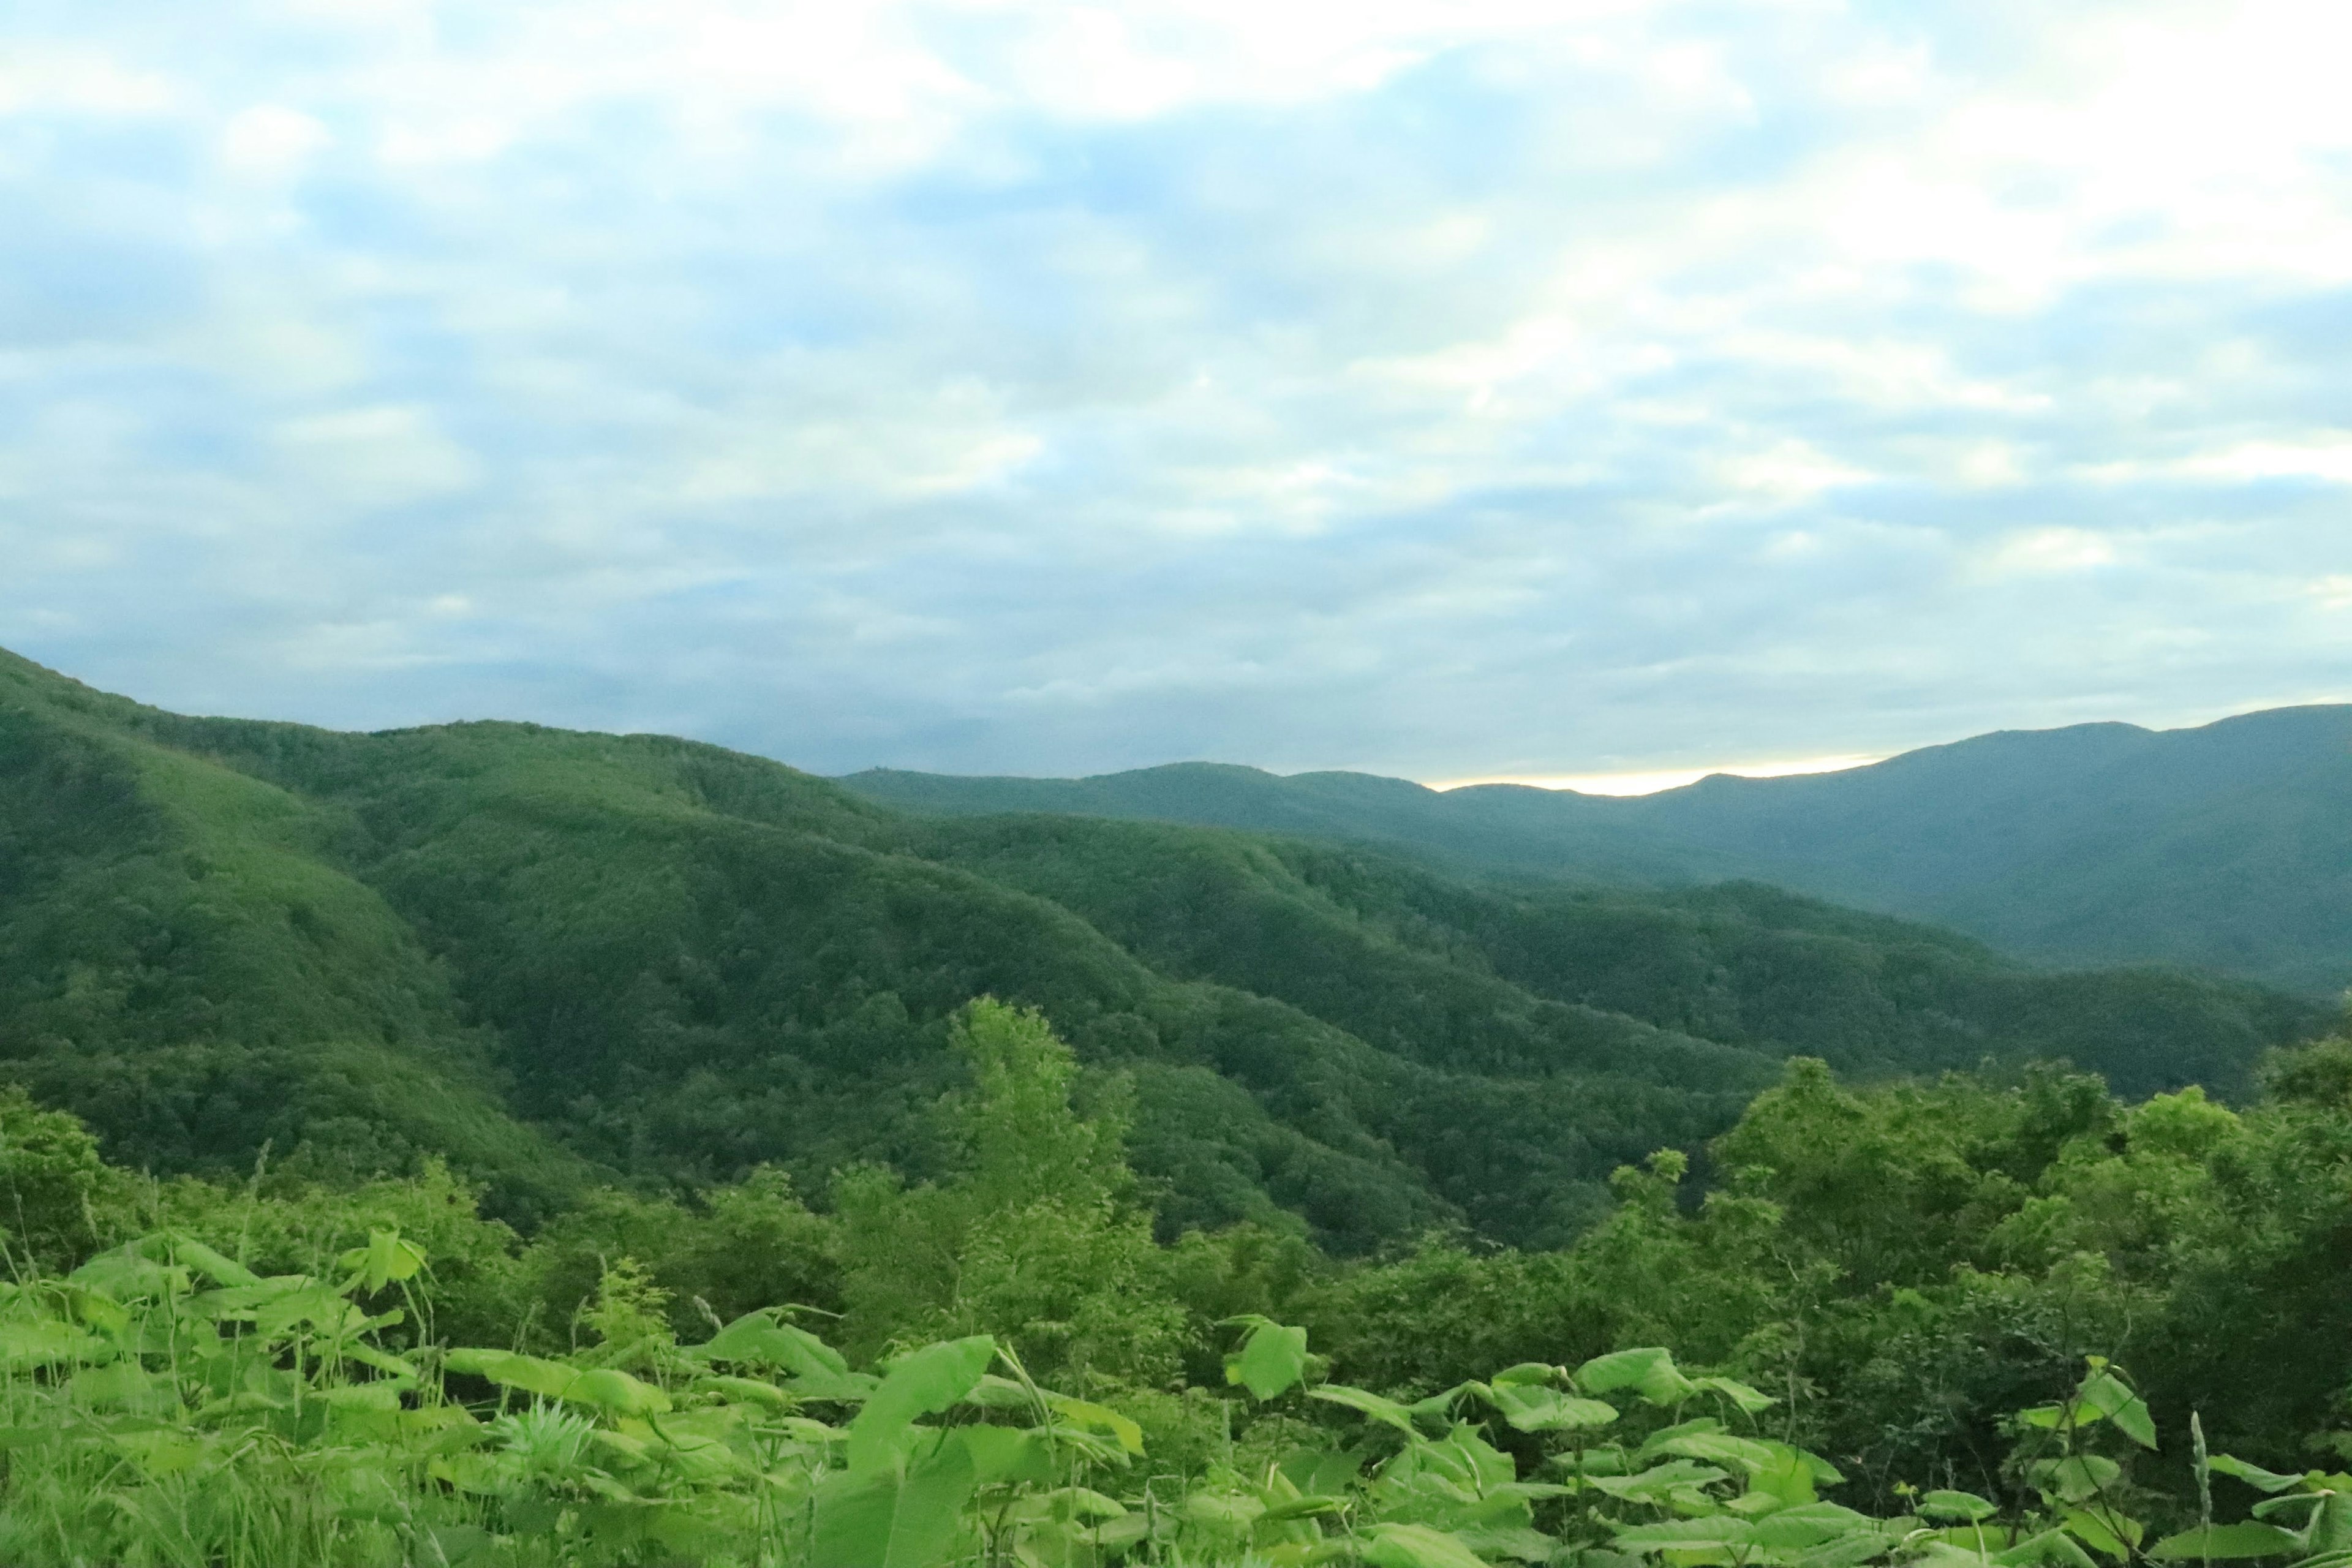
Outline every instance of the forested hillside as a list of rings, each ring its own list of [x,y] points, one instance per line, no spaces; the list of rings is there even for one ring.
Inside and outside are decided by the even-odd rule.
[[[2058,964],[2179,962],[2321,995],[2352,984],[2352,707],[2305,707],[2247,715],[2196,729],[2154,732],[2124,723],[1990,734],[1836,773],[1763,780],[1719,776],[1654,795],[1622,800],[1498,784],[1437,792],[1402,781],[1335,773],[1279,778],[1253,769],[1192,763],[1081,780],[961,778],[875,770],[843,781],[876,801],[935,813],[1052,812],[1195,823],[1385,845],[1454,868],[1669,886],[1743,877],[1965,931],[2016,954]]]
[[[352,1185],[279,1170],[225,1183],[155,1182],[104,1163],[74,1120],[0,1089],[0,1215],[13,1278],[0,1293],[0,1559],[31,1568],[146,1563],[362,1568],[764,1568],[1361,1564],[1366,1568],[2116,1568],[2247,1560],[2341,1568],[2352,1320],[2340,1279],[2352,1131],[2352,1040],[2271,1058],[2259,1102],[2234,1113],[2193,1089],[2126,1104],[2087,1077],[2038,1069],[2013,1085],[1966,1075],[1853,1092],[1801,1058],[1706,1152],[1726,1180],[1691,1206],[1678,1150],[1612,1173],[1612,1211],[1569,1248],[1531,1253],[1435,1238],[1375,1261],[1335,1261],[1279,1224],[1153,1237],[1114,1104],[1081,1112],[1077,1061],[1039,1016],[982,999],[957,1013],[946,1044],[968,1087],[940,1107],[947,1159],[930,1182],[848,1171],[817,1209],[772,1172],[678,1199],[603,1191],[526,1237],[477,1211],[476,1194],[438,1167]]]
[[[878,1161],[919,1180],[952,1156],[937,1110],[963,1071],[945,1045],[950,1015],[982,993],[1042,1008],[1090,1068],[1080,1096],[1133,1096],[1133,1154],[1165,1230],[1292,1213],[1342,1251],[1454,1223],[1520,1244],[1563,1241],[1600,1214],[1613,1165],[1719,1134],[1792,1052],[1822,1056],[1862,1076],[2064,1054],[2137,1094],[2198,1080],[2234,1093],[2263,1050],[2315,1028],[2314,1006],[2253,988],[2150,971],[2053,976],[2019,968],[1961,939],[1745,885],[1668,894],[1490,888],[1373,853],[1226,832],[1045,817],[958,820],[898,814],[785,766],[683,742],[480,723],[373,735],[168,715],[0,658],[0,1060],[41,1100],[87,1117],[116,1162],[162,1170],[247,1168],[260,1151],[345,1179],[446,1153],[516,1217],[551,1214],[609,1177],[698,1186],[772,1164],[818,1192],[842,1166]]]

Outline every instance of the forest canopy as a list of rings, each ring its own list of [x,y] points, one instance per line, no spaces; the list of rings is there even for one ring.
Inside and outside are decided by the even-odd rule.
[[[0,1539],[16,1563],[124,1560],[153,1549],[161,1509],[204,1561],[421,1561],[420,1549],[510,1562],[824,1561],[867,1531],[860,1486],[947,1509],[898,1563],[940,1563],[1002,1552],[1063,1562],[1283,1560],[1283,1544],[1371,1563],[1581,1561],[1699,1527],[1733,1542],[1824,1528],[1851,1564],[1935,1558],[1939,1507],[2018,1563],[2195,1555],[2220,1473],[2320,1500],[2345,1449],[2352,1339],[2337,1255],[2352,1223],[2352,1041],[2337,1038],[2269,1059],[2259,1101],[2235,1111],[2190,1089],[2126,1102],[2092,1077],[2056,1070],[1853,1089],[1801,1058],[1705,1153],[1725,1178],[1694,1205],[1677,1151],[1616,1171],[1610,1214],[1567,1249],[1521,1252],[1435,1233],[1375,1259],[1334,1260],[1288,1226],[1246,1223],[1159,1239],[1124,1151],[1129,1105],[1116,1092],[1079,1104],[1079,1064],[1041,1014],[982,1000],[950,1022],[969,1084],[929,1106],[946,1158],[929,1181],[856,1166],[814,1204],[773,1170],[681,1200],[602,1191],[524,1238],[442,1167],[349,1185],[263,1166],[240,1184],[140,1175],[103,1163],[85,1128],[15,1093],[0,1102],[0,1191],[16,1285],[0,1293],[5,1396],[22,1430],[51,1405],[81,1413],[14,1446]],[[341,1324],[284,1362],[242,1351],[308,1322]],[[1412,1478],[1458,1462],[1485,1476],[1476,1506]],[[122,1337],[163,1307],[223,1339]],[[2322,1556],[2297,1523],[2240,1555]],[[997,1468],[941,1479],[942,1445]]]
[[[1360,1254],[1444,1226],[1515,1246],[1566,1243],[1610,1208],[1609,1172],[1664,1146],[1696,1152],[1796,1055],[1820,1056],[1855,1081],[2064,1058],[2135,1096],[2193,1084],[2242,1099],[2263,1051],[2315,1032],[2325,1010],[2307,1000],[2179,971],[2042,972],[1945,932],[1738,883],[1674,892],[1458,877],[1363,849],[1196,827],[1040,816],[951,819],[900,815],[780,764],[684,742],[479,723],[370,735],[160,713],[0,655],[0,1076],[83,1118],[114,1162],[159,1172],[242,1173],[258,1155],[349,1181],[440,1159],[526,1226],[564,1211],[598,1185],[691,1191],[772,1167],[815,1194],[845,1165],[882,1164],[920,1183],[950,1158],[928,1109],[970,1076],[949,1043],[958,1009],[982,994],[1041,1010],[1078,1055],[1080,1093],[1115,1079],[1132,1101],[1130,1156],[1163,1238],[1189,1227],[1298,1222],[1320,1247]]]

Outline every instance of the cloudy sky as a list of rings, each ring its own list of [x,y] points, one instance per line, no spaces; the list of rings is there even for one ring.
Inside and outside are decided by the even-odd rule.
[[[2352,121],[2341,105],[2352,10],[2338,4],[1531,0],[1122,0],[1121,5],[747,0],[16,0],[0,29],[0,646],[164,706],[372,728],[484,715],[702,736],[830,773],[872,765],[1063,774],[1195,757],[1425,778],[1569,777],[1874,755],[1990,729],[2113,719],[2167,725],[2352,692]]]

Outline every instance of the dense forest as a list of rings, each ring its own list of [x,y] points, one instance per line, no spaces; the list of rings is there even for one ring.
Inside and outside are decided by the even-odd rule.
[[[1780,778],[1711,777],[1688,786],[1623,800],[1498,784],[1439,792],[1405,781],[1333,772],[1281,777],[1246,767],[1190,763],[1077,780],[957,777],[875,769],[842,783],[876,802],[943,815],[1051,812],[1211,825],[1381,846],[1451,868],[1490,873],[1596,876],[1660,886],[1751,879],[1873,910],[1954,927],[2022,956],[2054,964],[2180,962],[2316,994],[2352,985],[2352,706],[2315,706],[2247,714],[2195,729],[2154,732],[2120,722],[1990,734],[1837,773]]]
[[[1038,816],[970,819],[897,814],[785,766],[685,742],[480,723],[373,735],[168,715],[0,658],[0,1073],[89,1123],[111,1160],[161,1173],[244,1170],[261,1149],[353,1178],[439,1156],[489,1188],[492,1209],[525,1224],[608,1182],[692,1188],[772,1165],[814,1192],[840,1166],[870,1160],[924,1179],[941,1159],[925,1109],[961,1080],[945,1041],[954,1010],[982,993],[1042,1009],[1096,1078],[1134,1095],[1133,1156],[1164,1230],[1298,1215],[1320,1247],[1358,1254],[1443,1226],[1517,1246],[1564,1243],[1608,1209],[1608,1172],[1664,1146],[1694,1150],[1726,1129],[1792,1053],[1820,1057],[1855,1078],[2065,1058],[2136,1095],[2197,1083],[2238,1096],[2262,1051],[2313,1034],[2323,1009],[2301,998],[2177,971],[2041,972],[1943,932],[1740,884],[1669,892],[1464,879],[1365,849],[1210,829]]]
[[[1723,1177],[1696,1204],[1677,1151],[1616,1171],[1612,1212],[1567,1248],[1525,1252],[1435,1232],[1374,1260],[1334,1261],[1289,1225],[1251,1222],[1162,1239],[1122,1146],[1130,1104],[1114,1092],[1079,1108],[1077,1061],[1039,1016],[983,1000],[957,1015],[950,1047],[968,1083],[929,1108],[945,1159],[929,1182],[871,1164],[839,1171],[815,1204],[772,1169],[678,1200],[605,1191],[520,1237],[442,1167],[351,1184],[258,1163],[245,1182],[163,1181],[105,1164],[79,1123],[15,1095],[0,1102],[0,1192],[15,1284],[0,1288],[0,1389],[7,1468],[0,1549],[11,1563],[1369,1563],[1374,1568],[1472,1568],[1473,1564],[2047,1565],[2258,1559],[2329,1563],[2341,1552],[2352,1308],[2340,1286],[2352,1217],[2352,1040],[2270,1058],[2258,1103],[2232,1111],[2191,1089],[2126,1103],[2093,1078],[2044,1068],[2011,1083],[1967,1075],[1855,1091],[1801,1058],[1706,1152]]]
[[[0,1561],[30,1564],[1082,1564],[1904,1568],[2352,1557],[2352,1327],[2342,1287],[2352,1226],[2352,1039],[2319,1003],[2189,971],[2036,969],[1960,936],[1739,880],[1671,889],[1474,871],[1354,842],[1069,814],[898,812],[779,764],[683,742],[481,723],[369,735],[162,713],[0,655]]]

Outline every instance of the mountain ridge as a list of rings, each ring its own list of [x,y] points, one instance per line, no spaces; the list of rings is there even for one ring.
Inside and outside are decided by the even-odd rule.
[[[1791,1054],[1821,1055],[1862,1078],[2067,1056],[2137,1093],[2193,1082],[2241,1093],[2261,1052],[2313,1032],[2319,1009],[2255,987],[2152,972],[2045,975],[1953,935],[1752,886],[1660,892],[1489,885],[1379,849],[1218,828],[1047,815],[961,818],[902,812],[780,763],[689,741],[486,721],[366,733],[165,713],[0,655],[0,1076],[88,1119],[111,1158],[156,1170],[245,1171],[260,1156],[352,1176],[446,1157],[519,1220],[556,1211],[602,1180],[692,1188],[773,1164],[818,1198],[841,1168],[878,1162],[919,1181],[951,1163],[939,1109],[961,1080],[946,1036],[956,1009],[983,993],[1041,1009],[1079,1052],[1096,1092],[1133,1097],[1136,1156],[1167,1228],[1260,1218],[1360,1252],[1440,1226],[1532,1246],[1571,1237],[1602,1210],[1613,1166],[1719,1133]],[[1345,802],[1367,792],[1338,783],[1312,798]]]
[[[1760,779],[1721,773],[1651,795],[1616,798],[1498,783],[1435,789],[1373,775],[1311,773],[1286,777],[1227,764],[1172,764],[1073,781],[1024,781],[869,770],[841,781],[869,798],[922,811],[1082,810],[1114,816],[1187,820],[1385,845],[1480,873],[1675,884],[1743,878],[1968,931],[2021,956],[2053,963],[2184,963],[2316,994],[2352,984],[2352,705],[2315,704],[2245,714],[2172,731],[2111,722],[1992,732],[1836,772]]]

